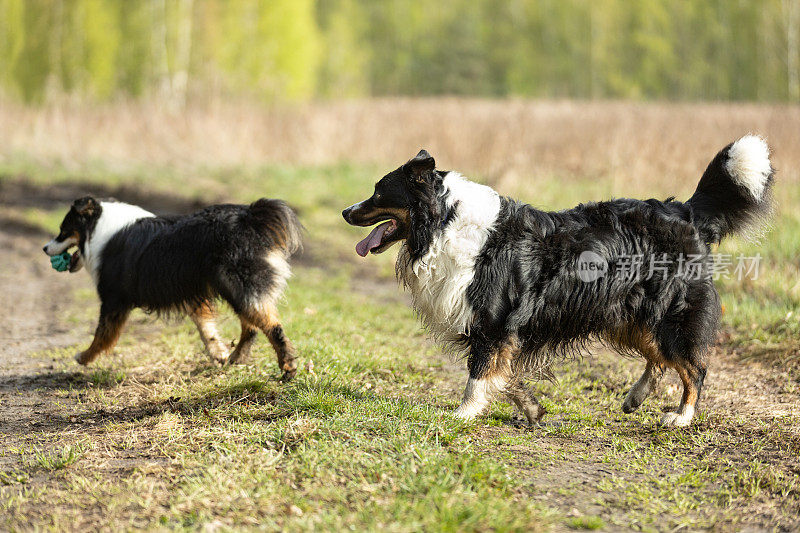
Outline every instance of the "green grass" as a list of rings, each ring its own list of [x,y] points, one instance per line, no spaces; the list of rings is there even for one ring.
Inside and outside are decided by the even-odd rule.
[[[194,169],[190,175],[174,169],[129,169],[122,174],[98,165],[80,170],[81,179],[112,184],[137,184],[149,190],[249,202],[259,196],[281,196],[299,209],[310,239],[307,254],[296,266],[281,309],[285,330],[298,349],[301,369],[295,382],[283,385],[270,344],[261,338],[248,364],[221,369],[209,364],[193,326],[185,320],[156,321],[137,311],[114,354],[103,355],[89,370],[76,367],[71,356],[90,340],[98,307],[93,291],[83,288],[67,293],[77,304],[59,320],[85,339],[82,344],[37,355],[52,362],[55,372],[80,374],[40,393],[59,405],[62,426],[46,424],[23,436],[0,455],[0,528],[89,528],[101,518],[109,527],[190,530],[207,526],[238,529],[438,531],[533,531],[554,525],[576,529],[631,528],[642,529],[730,527],[749,519],[741,510],[768,506],[770,520],[789,525],[800,498],[796,473],[800,419],[788,416],[757,423],[720,410],[701,412],[691,430],[657,430],[659,406],[677,399],[663,389],[634,415],[624,416],[618,407],[640,364],[605,355],[568,364],[557,370],[558,381],[535,384],[552,424],[531,430],[514,426],[516,413],[509,404],[497,402],[486,417],[468,425],[451,417],[466,375],[456,372],[424,335],[393,279],[393,252],[361,260],[351,248],[365,232],[340,221],[341,208],[368,195],[378,171],[345,165],[321,168]],[[731,340],[727,346],[754,360],[791,359],[798,335],[799,297],[796,278],[800,228],[791,206],[800,206],[800,195],[788,195],[771,233],[759,247],[734,241],[722,248],[732,253],[760,251],[769,267],[757,281],[720,283]],[[559,209],[608,191],[606,184],[562,184],[555,180],[543,184],[539,205]],[[76,172],[17,162],[0,175],[26,173],[30,181],[44,186],[75,180]],[[8,216],[55,231],[64,210],[11,208]],[[220,323],[224,339],[235,339],[239,321],[226,312]]]
[[[95,386],[104,387],[112,386],[123,382],[126,376],[124,370],[114,370],[106,368],[100,368],[91,372],[88,377],[90,382]]]
[[[590,530],[599,530],[606,526],[604,522],[601,518],[594,516],[584,516],[582,517],[577,517],[569,520],[569,526],[575,529]]]
[[[80,458],[83,452],[83,447],[75,445],[64,445],[59,449],[47,451],[38,450],[34,452],[33,458],[33,462],[42,468],[51,471],[64,469],[76,463]]]

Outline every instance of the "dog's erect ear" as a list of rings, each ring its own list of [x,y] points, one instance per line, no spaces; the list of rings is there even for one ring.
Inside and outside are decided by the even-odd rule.
[[[97,202],[92,196],[87,196],[82,198],[75,200],[72,207],[75,209],[76,213],[80,215],[89,217],[96,213],[99,206]]]
[[[435,160],[427,151],[423,149],[412,159],[407,162],[406,165],[412,177],[415,181],[423,181],[426,176],[435,169]]]

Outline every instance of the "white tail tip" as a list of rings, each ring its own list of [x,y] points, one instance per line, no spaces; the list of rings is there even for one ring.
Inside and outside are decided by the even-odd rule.
[[[772,173],[772,169],[769,157],[769,148],[765,140],[755,135],[746,135],[733,143],[728,152],[729,159],[726,164],[726,168],[735,183],[747,189],[755,200],[759,201],[762,199],[767,182]]]

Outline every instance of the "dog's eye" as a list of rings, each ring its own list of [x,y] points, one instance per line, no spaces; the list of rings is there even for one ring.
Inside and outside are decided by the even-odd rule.
[[[377,192],[375,192],[374,195],[374,200],[376,200],[376,201],[381,199],[381,194]]]

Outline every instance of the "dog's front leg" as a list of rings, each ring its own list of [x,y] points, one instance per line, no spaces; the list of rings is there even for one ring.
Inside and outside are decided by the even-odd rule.
[[[101,305],[99,322],[95,334],[93,341],[87,350],[78,353],[75,357],[76,361],[82,365],[87,365],[97,358],[103,352],[112,349],[116,344],[125,322],[130,313],[130,309],[113,306],[104,303]]]
[[[473,345],[468,361],[469,377],[460,406],[455,410],[454,415],[460,419],[470,420],[480,415],[486,408],[497,394],[505,391],[513,377],[512,364],[516,343],[503,343],[499,348],[485,349]]]

